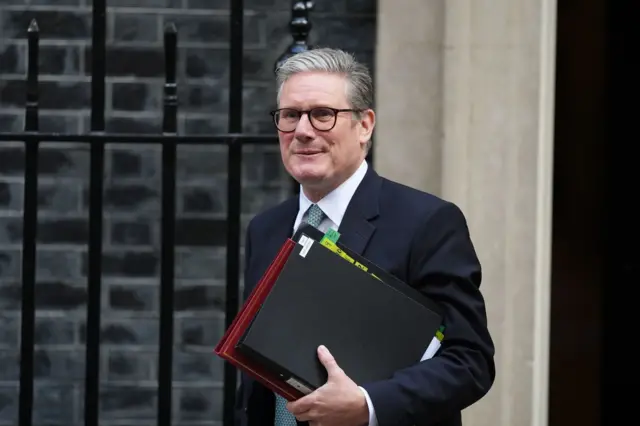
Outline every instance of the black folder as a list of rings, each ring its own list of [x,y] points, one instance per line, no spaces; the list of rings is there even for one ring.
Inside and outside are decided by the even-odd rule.
[[[300,230],[294,237],[296,245],[262,306],[236,348],[256,360],[304,393],[310,392],[326,383],[327,374],[317,357],[317,347],[323,343],[330,350],[345,373],[358,384],[389,378],[395,371],[418,363],[442,325],[442,312],[438,305],[413,288],[387,273],[366,259],[337,244],[341,250],[365,268],[359,267],[322,245],[320,231],[308,228]]]

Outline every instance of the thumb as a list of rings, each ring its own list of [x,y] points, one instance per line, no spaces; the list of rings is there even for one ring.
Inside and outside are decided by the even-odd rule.
[[[318,346],[318,357],[320,361],[323,365],[327,371],[329,378],[338,374],[342,374],[342,369],[338,365],[334,357],[324,345]]]

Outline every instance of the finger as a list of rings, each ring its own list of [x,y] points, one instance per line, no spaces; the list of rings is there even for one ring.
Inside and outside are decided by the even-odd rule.
[[[338,365],[334,357],[324,345],[318,346],[318,357],[320,361],[323,365],[327,371],[329,377],[339,374],[343,373],[341,368]]]
[[[314,410],[310,410],[306,412],[295,416],[298,421],[305,422],[318,422],[318,418],[316,412],[315,414]]]
[[[288,402],[286,405],[287,410],[291,412],[295,416],[303,414],[309,411],[314,405],[316,398],[315,393],[310,394],[305,396],[297,400]]]

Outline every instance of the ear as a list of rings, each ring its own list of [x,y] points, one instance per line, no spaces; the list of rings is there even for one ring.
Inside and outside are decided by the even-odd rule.
[[[361,118],[359,121],[359,139],[362,146],[370,140],[375,126],[376,120],[375,112],[371,108],[361,113]]]

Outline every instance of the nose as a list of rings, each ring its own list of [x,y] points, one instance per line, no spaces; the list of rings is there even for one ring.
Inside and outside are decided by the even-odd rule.
[[[314,129],[309,120],[309,118],[306,114],[302,114],[297,124],[294,134],[295,138],[301,141],[307,141],[314,138],[315,134]]]

